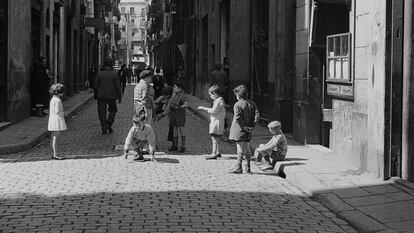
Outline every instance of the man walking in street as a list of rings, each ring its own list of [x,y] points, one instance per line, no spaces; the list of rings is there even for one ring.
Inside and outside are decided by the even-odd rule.
[[[219,90],[220,94],[224,97],[227,97],[228,79],[227,73],[226,72],[222,70],[222,66],[221,63],[216,63],[215,66],[215,71],[212,72],[212,79],[210,84],[219,86],[220,89]]]
[[[108,58],[104,62],[104,66],[102,70],[98,72],[95,80],[94,91],[94,96],[98,103],[98,114],[102,129],[102,134],[111,133],[113,132],[112,126],[114,122],[117,109],[117,105],[116,100],[118,99],[119,105],[122,101],[122,96],[121,92],[120,83],[116,73],[112,69],[113,64],[112,60]],[[106,117],[107,113],[107,108],[109,113],[108,118]]]

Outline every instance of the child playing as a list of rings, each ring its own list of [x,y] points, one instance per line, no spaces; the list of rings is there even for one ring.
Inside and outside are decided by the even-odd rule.
[[[134,104],[135,114],[139,114],[139,113],[143,108],[146,114],[146,119],[147,123],[151,124],[152,122],[153,106],[154,90],[152,86],[153,85],[150,85],[152,78],[152,72],[148,70],[143,70],[140,75],[140,79],[139,83],[135,86],[134,91]]]
[[[67,130],[67,126],[65,121],[63,107],[61,99],[64,93],[64,85],[59,83],[51,85],[49,91],[53,96],[50,101],[49,108],[49,112],[48,129],[51,133],[51,145],[53,152],[52,159],[63,160],[64,158],[57,155],[57,139],[61,131]]]
[[[165,109],[172,94],[173,90],[174,89],[170,86],[166,86],[161,90],[161,94],[155,101],[155,106],[156,104],[155,111],[155,115],[157,115],[163,112]]]
[[[287,142],[286,138],[281,129],[281,123],[277,121],[273,121],[268,124],[268,128],[270,132],[273,136],[270,141],[265,144],[260,144],[258,148],[255,151],[255,156],[259,161],[262,156],[264,159],[264,164],[260,165],[259,168],[264,171],[264,170],[273,169],[277,161],[282,161],[285,159],[287,151]],[[273,158],[271,163],[270,158]]]
[[[126,138],[124,148],[124,156],[126,160],[130,149],[134,149],[137,153],[134,160],[139,161],[144,161],[143,152],[143,148],[147,143],[149,148],[149,153],[153,162],[157,162],[154,156],[155,152],[155,134],[153,129],[150,125],[145,123],[145,112],[141,112],[141,113],[134,116],[132,120],[133,121],[133,125],[130,130]]]
[[[197,106],[198,109],[207,111],[210,115],[209,133],[211,134],[212,140],[212,154],[206,157],[207,160],[216,159],[221,156],[220,152],[221,146],[220,140],[223,134],[224,128],[224,124],[226,113],[224,100],[219,94],[220,87],[218,85],[214,85],[210,87],[209,91],[210,98],[214,100],[212,108],[208,108],[203,106]]]
[[[185,142],[186,138],[184,130],[185,123],[186,119],[185,114],[185,109],[188,105],[186,96],[184,92],[184,83],[178,80],[173,87],[173,94],[169,101],[167,106],[164,112],[157,117],[157,120],[164,116],[169,115],[169,126],[173,128],[173,142],[172,146],[167,150],[172,151],[185,152]],[[181,141],[181,145],[178,149],[178,141],[180,135]]]
[[[251,133],[259,119],[259,113],[256,104],[252,101],[247,99],[248,93],[247,89],[245,85],[241,85],[236,87],[233,91],[238,101],[234,105],[234,115],[230,131],[229,139],[236,142],[237,150],[237,163],[235,167],[228,172],[238,174],[242,173],[242,165],[243,155],[246,159],[246,163],[245,170],[246,174],[251,172],[250,167],[251,154],[250,141],[253,133]]]

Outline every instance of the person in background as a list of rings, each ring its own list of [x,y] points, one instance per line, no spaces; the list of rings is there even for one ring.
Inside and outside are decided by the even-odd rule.
[[[95,80],[94,87],[94,97],[98,102],[98,113],[99,119],[101,124],[102,134],[111,133],[113,132],[112,126],[114,122],[117,111],[117,104],[116,102],[117,98],[120,105],[122,101],[122,97],[119,79],[117,74],[113,71],[112,67],[113,63],[111,59],[107,58],[104,62],[104,66],[102,70],[98,72]],[[107,116],[107,111],[109,112],[108,117]]]
[[[91,92],[93,92],[94,82],[96,77],[97,71],[94,65],[93,64],[89,70],[88,75],[88,85],[90,89]]]
[[[119,80],[120,80],[121,90],[122,95],[123,95],[125,90],[127,79],[127,71],[126,64],[123,64],[118,72]]]
[[[226,72],[222,70],[222,66],[220,63],[216,63],[215,66],[215,71],[212,72],[212,79],[210,84],[219,86],[220,90],[219,89],[220,95],[226,95],[228,86],[227,81],[228,79],[227,74]]]

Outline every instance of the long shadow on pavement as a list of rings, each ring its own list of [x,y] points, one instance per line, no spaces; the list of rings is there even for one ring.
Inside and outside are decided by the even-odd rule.
[[[181,190],[183,191],[117,192],[102,192],[83,194],[49,196],[23,193],[8,197],[3,195],[0,199],[0,224],[4,232],[34,232],[41,231],[54,232],[59,230],[71,232],[205,232],[326,232],[355,232],[347,223],[334,216],[323,206],[307,197],[280,194],[256,192],[205,191]]]

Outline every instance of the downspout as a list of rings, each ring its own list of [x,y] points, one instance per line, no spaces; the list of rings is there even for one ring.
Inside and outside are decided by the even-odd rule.
[[[254,83],[254,46],[253,19],[253,1],[255,0],[250,0],[250,81],[249,79],[250,85],[250,99],[254,100],[254,93],[253,89]]]
[[[413,14],[414,1],[410,0],[404,0],[404,22],[403,20],[404,27],[403,48],[404,46],[403,55],[403,88],[402,133],[402,178],[410,181],[414,181],[414,168],[413,164],[414,160],[414,143],[411,142],[414,140],[414,107],[413,109],[414,101],[414,81],[412,81],[413,72],[412,68],[414,64],[413,63],[412,41],[413,37],[413,19],[412,12]]]

